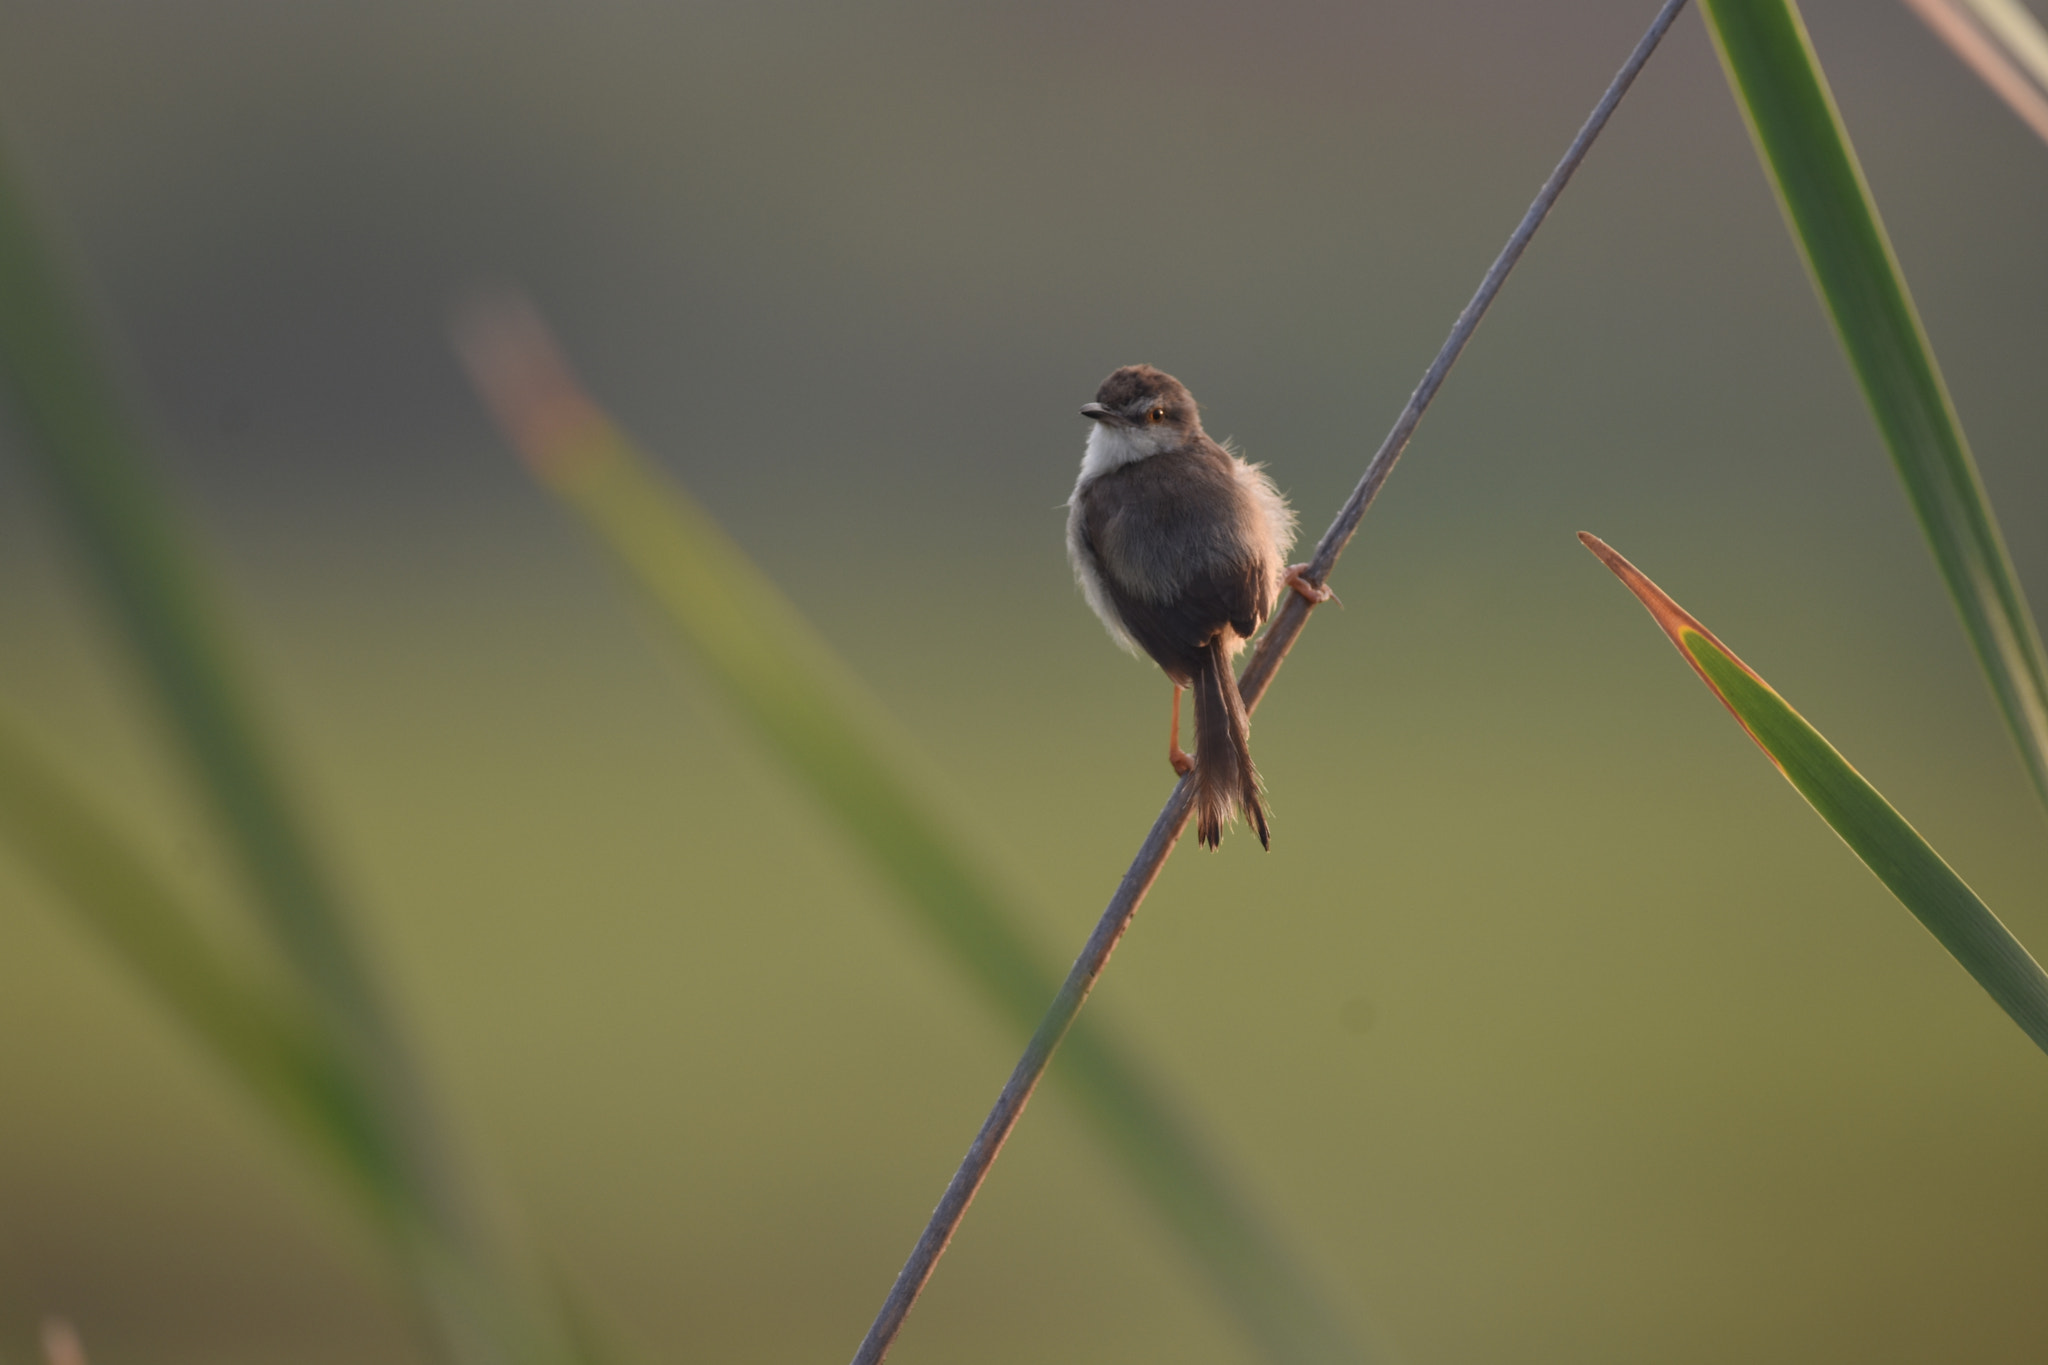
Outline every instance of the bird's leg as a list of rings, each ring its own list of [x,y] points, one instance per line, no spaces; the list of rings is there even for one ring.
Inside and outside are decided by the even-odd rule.
[[[1305,572],[1310,566],[1306,563],[1289,566],[1283,577],[1283,583],[1291,588],[1312,606],[1337,599],[1335,593],[1325,585],[1313,584],[1306,579]]]
[[[1181,698],[1184,687],[1177,683],[1174,689],[1168,753],[1169,763],[1178,775],[1185,776],[1193,769],[1193,759],[1179,747],[1178,730]]]

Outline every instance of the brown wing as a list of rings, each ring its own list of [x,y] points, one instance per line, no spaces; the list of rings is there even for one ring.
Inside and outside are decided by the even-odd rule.
[[[1187,682],[1200,662],[1200,650],[1226,626],[1248,638],[1267,610],[1263,568],[1237,531],[1242,496],[1220,451],[1195,450],[1154,455],[1101,477],[1084,490],[1080,528],[1083,545],[1098,567],[1103,586],[1132,638],[1177,682]]]
[[[1184,594],[1167,602],[1154,602],[1132,595],[1110,575],[1105,575],[1105,585],[1123,620],[1126,630],[1177,683],[1188,684],[1200,663],[1202,650],[1226,625],[1247,638],[1258,626],[1255,605],[1259,594],[1260,574],[1256,565],[1219,566],[1188,585]]]

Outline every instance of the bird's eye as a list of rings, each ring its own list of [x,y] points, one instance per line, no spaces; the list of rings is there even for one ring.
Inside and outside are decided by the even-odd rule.
[[[1166,416],[1166,411],[1162,408],[1154,408],[1148,414],[1148,420],[1156,423],[1164,420]]]

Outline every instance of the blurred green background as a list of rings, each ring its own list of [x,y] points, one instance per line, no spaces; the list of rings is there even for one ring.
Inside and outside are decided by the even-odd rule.
[[[1113,649],[1069,582],[1059,512],[1086,432],[1074,410],[1113,365],[1146,359],[1179,374],[1320,531],[1538,183],[1649,16],[1646,4],[1094,5],[0,3],[0,122],[93,285],[107,334],[237,609],[269,707],[468,1150],[515,1224],[648,1360],[834,1360],[850,1354],[1017,1048],[488,428],[445,345],[447,307],[479,283],[528,285],[600,397],[732,530],[887,700],[959,825],[1032,906],[1045,955],[1070,959],[1166,793],[1164,681]],[[1659,53],[1445,390],[1257,722],[1276,845],[1178,853],[1090,1007],[1139,1044],[1346,1306],[1399,1361],[2036,1361],[2048,1354],[2048,1080],[2041,1057],[1774,774],[1572,532],[1598,531],[1722,635],[1853,759],[2039,953],[2048,942],[2048,836],[1750,148],[1696,14]],[[97,1363],[423,1360],[359,1225],[14,863],[0,859],[0,1354],[26,1360],[43,1314],[77,1321]],[[2048,479],[2039,381],[2048,347],[2048,153],[1899,6],[1816,0],[1805,9],[2032,593],[2048,602]],[[1251,1358],[1053,1087],[1029,1113],[892,1358],[908,1362]],[[0,458],[0,685],[198,894],[230,883],[21,468]]]

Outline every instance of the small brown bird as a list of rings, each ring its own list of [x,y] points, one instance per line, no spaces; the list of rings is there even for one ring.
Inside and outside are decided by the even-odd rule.
[[[1269,477],[1207,436],[1191,393],[1173,377],[1145,364],[1115,370],[1080,412],[1094,422],[1069,507],[1067,547],[1082,593],[1120,645],[1149,655],[1175,684],[1168,759],[1179,774],[1193,773],[1197,840],[1213,850],[1242,805],[1265,847],[1271,840],[1248,740],[1249,721],[1231,662],[1272,609],[1284,584],[1313,602],[1330,600],[1329,590],[1304,581],[1301,566],[1285,567],[1295,536],[1295,516]],[[1196,750],[1191,760],[1177,744],[1181,691],[1194,689]]]

